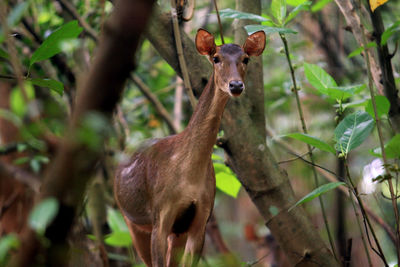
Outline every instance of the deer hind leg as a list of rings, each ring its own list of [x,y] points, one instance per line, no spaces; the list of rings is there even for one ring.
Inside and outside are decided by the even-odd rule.
[[[147,266],[151,267],[152,266],[151,253],[151,232],[140,228],[140,227],[130,221],[128,218],[124,217],[130,232],[134,246],[136,250],[140,257],[146,265]]]
[[[176,234],[172,233],[168,238],[168,245],[167,262],[167,266],[170,267],[176,267],[178,266],[181,259],[184,251],[187,238],[187,234]]]
[[[201,256],[202,251],[204,243],[205,235],[206,224],[209,216],[209,212],[199,211],[196,215],[195,219],[194,219],[193,223],[189,229],[187,235],[188,235],[184,253],[182,266],[189,267],[196,266]]]

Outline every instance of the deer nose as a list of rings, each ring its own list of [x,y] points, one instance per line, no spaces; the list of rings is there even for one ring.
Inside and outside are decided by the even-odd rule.
[[[233,96],[239,96],[242,92],[244,88],[244,85],[242,81],[238,80],[234,80],[229,82],[229,89]]]

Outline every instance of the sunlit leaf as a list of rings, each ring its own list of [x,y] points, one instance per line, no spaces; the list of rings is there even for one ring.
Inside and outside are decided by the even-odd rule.
[[[328,88],[337,87],[337,85],[334,79],[323,69],[317,65],[314,64],[304,63],[304,72],[306,77],[310,84],[323,94],[328,95]]]
[[[132,245],[132,240],[129,232],[113,232],[110,234],[106,236],[104,241],[107,245],[117,247],[127,247]]]
[[[270,9],[271,11],[272,16],[282,25],[284,20],[286,16],[286,0],[272,0]]]
[[[343,119],[336,128],[334,132],[335,141],[336,141],[335,149],[340,152],[345,156],[353,149],[357,147],[368,137],[372,130],[374,126],[374,120],[369,114],[365,112],[357,111],[357,112],[350,114]]]
[[[263,30],[266,34],[276,33],[287,34],[297,34],[297,32],[291,29],[287,28],[272,27],[264,25],[246,25],[245,28],[248,33],[248,34],[252,34],[252,33]]]
[[[389,0],[369,0],[370,6],[372,11],[373,11],[380,6],[387,2]]]
[[[320,196],[320,195],[330,191],[341,185],[347,185],[343,182],[331,182],[333,183],[328,183],[321,186],[317,188],[308,194],[293,205],[288,211],[290,211],[297,206],[301,204],[303,204],[312,200]]]
[[[10,106],[12,111],[17,115],[21,117],[23,117],[24,116],[26,112],[28,107],[26,102],[25,99],[24,94],[20,88],[15,88],[11,91],[10,98]],[[34,99],[35,95],[34,89],[30,83],[24,83],[24,89],[25,95],[28,101]]]
[[[235,198],[236,198],[240,190],[241,186],[240,182],[237,179],[233,174],[229,174],[225,172],[220,172],[216,174],[216,187],[223,192]]]
[[[311,8],[311,11],[314,12],[314,13],[319,11],[324,8],[327,4],[331,2],[333,0],[319,0],[318,2],[314,4]]]
[[[386,157],[389,159],[399,159],[400,157],[400,134],[396,134],[392,139],[387,142],[388,143],[384,145]],[[369,152],[375,156],[382,157],[382,155],[381,148],[377,148]]]
[[[287,24],[298,15],[299,12],[303,11],[307,11],[312,3],[311,1],[306,1],[308,2],[304,2],[299,5],[290,12],[285,20],[285,25]]]
[[[291,133],[289,134],[283,135],[303,142],[327,152],[334,154],[336,153],[335,149],[333,147],[322,140],[318,138],[307,134],[301,133]]]
[[[265,18],[261,16],[255,14],[243,12],[235,10],[229,8],[220,11],[220,17],[222,18],[241,19],[246,19],[255,21],[260,22],[270,21],[270,19],[269,18]]]
[[[57,199],[53,198],[48,198],[43,200],[34,207],[29,216],[29,224],[31,228],[35,230],[38,234],[43,235],[47,227],[53,220],[54,219],[58,212],[59,206]]]
[[[61,44],[66,40],[76,38],[80,34],[83,29],[79,26],[77,21],[74,20],[64,25],[47,37],[46,39],[40,46],[33,54],[30,60],[30,66],[37,62],[47,59],[61,52],[62,50]]]
[[[33,79],[27,79],[33,84],[39,86],[48,88],[54,91],[60,95],[61,96],[62,96],[64,91],[64,87],[62,83],[58,81],[51,79],[47,79],[35,78]]]
[[[375,97],[375,101],[377,110],[378,117],[380,118],[383,116],[388,116],[388,115],[390,108],[390,103],[388,99],[384,96],[380,95],[376,95]],[[369,99],[365,108],[365,111],[369,113],[373,118],[375,118],[375,114],[373,108],[372,101],[370,98],[370,101]]]
[[[307,1],[308,0],[286,0],[286,3],[289,5],[293,6],[297,6]]]

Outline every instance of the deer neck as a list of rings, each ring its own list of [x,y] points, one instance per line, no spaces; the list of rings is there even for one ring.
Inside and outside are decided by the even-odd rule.
[[[187,152],[196,163],[198,161],[209,164],[207,159],[210,159],[213,149],[213,147],[216,141],[224,109],[229,98],[229,95],[216,87],[214,80],[215,74],[213,73],[206,86],[204,89],[187,127],[184,131],[184,137],[188,148]]]

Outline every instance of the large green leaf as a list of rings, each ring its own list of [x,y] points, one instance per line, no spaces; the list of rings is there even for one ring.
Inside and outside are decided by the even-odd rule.
[[[308,2],[304,2],[299,5],[290,12],[285,20],[285,25],[287,24],[298,15],[299,12],[303,11],[307,11],[312,3],[311,1],[306,1]]]
[[[33,84],[39,86],[48,88],[54,91],[60,95],[61,96],[62,96],[64,91],[64,87],[62,83],[58,81],[51,79],[47,79],[35,78],[33,79],[27,79]]]
[[[245,28],[249,35],[255,32],[263,30],[266,34],[277,33],[286,34],[290,33],[293,34],[297,34],[297,32],[291,29],[287,28],[272,27],[263,25],[246,25]]]
[[[327,152],[334,154],[336,153],[335,149],[333,147],[322,140],[318,138],[307,134],[301,133],[289,133],[291,134],[286,134],[285,136],[296,139],[303,142]]]
[[[37,62],[47,59],[61,52],[62,50],[61,43],[67,40],[76,38],[82,32],[83,28],[81,28],[76,20],[74,20],[64,25],[47,37],[47,38],[33,54],[30,60],[30,66]]]
[[[286,0],[286,3],[289,5],[293,6],[297,6],[307,1],[308,0]]]
[[[221,10],[220,13],[221,18],[243,19],[253,20],[254,21],[261,22],[270,21],[270,19],[266,18],[263,17],[255,14],[243,12],[235,10],[229,8],[227,9]]]
[[[385,149],[386,157],[389,159],[399,159],[400,157],[400,134],[396,134],[391,140],[390,139],[384,147]],[[377,148],[370,152],[375,156],[382,157],[382,155],[381,148]]]
[[[299,205],[310,201],[320,196],[320,195],[332,190],[339,186],[343,185],[347,185],[343,182],[331,182],[333,183],[328,183],[321,186],[317,188],[305,196],[297,202],[291,207],[290,207],[288,211],[290,211],[294,208]]]
[[[357,112],[350,114],[343,119],[336,128],[334,132],[334,136],[336,143],[335,147],[337,151],[341,152],[345,157],[353,149],[357,147],[368,137],[372,130],[374,126],[374,120],[369,114],[365,112],[357,111]]]
[[[104,241],[107,245],[117,247],[127,247],[132,245],[132,240],[130,235],[129,232],[121,231],[117,232],[113,232],[110,234],[106,236]]]
[[[304,63],[304,72],[307,79],[313,87],[315,87],[318,91],[322,93],[322,94],[329,95],[328,90],[328,88],[337,87],[337,85],[335,81],[325,70],[318,66],[314,64]]]
[[[29,216],[29,224],[31,228],[35,230],[38,234],[43,235],[47,227],[53,220],[54,219],[58,212],[59,206],[57,199],[53,198],[48,198],[43,200],[34,207]]]
[[[390,103],[386,97],[381,95],[377,95],[375,96],[375,100],[377,111],[378,117],[380,118],[383,116],[388,116],[388,115],[390,108]],[[369,113],[373,118],[375,118],[375,114],[373,108],[372,101],[370,98],[370,101],[369,99],[365,108],[365,111]]]
[[[238,194],[241,187],[240,183],[237,179],[234,174],[229,167],[222,163],[214,162],[214,168],[216,176],[216,187],[223,192],[235,198],[236,198]]]
[[[270,11],[271,9],[271,12],[272,16],[278,21],[281,26],[286,16],[286,0],[272,0]]]

